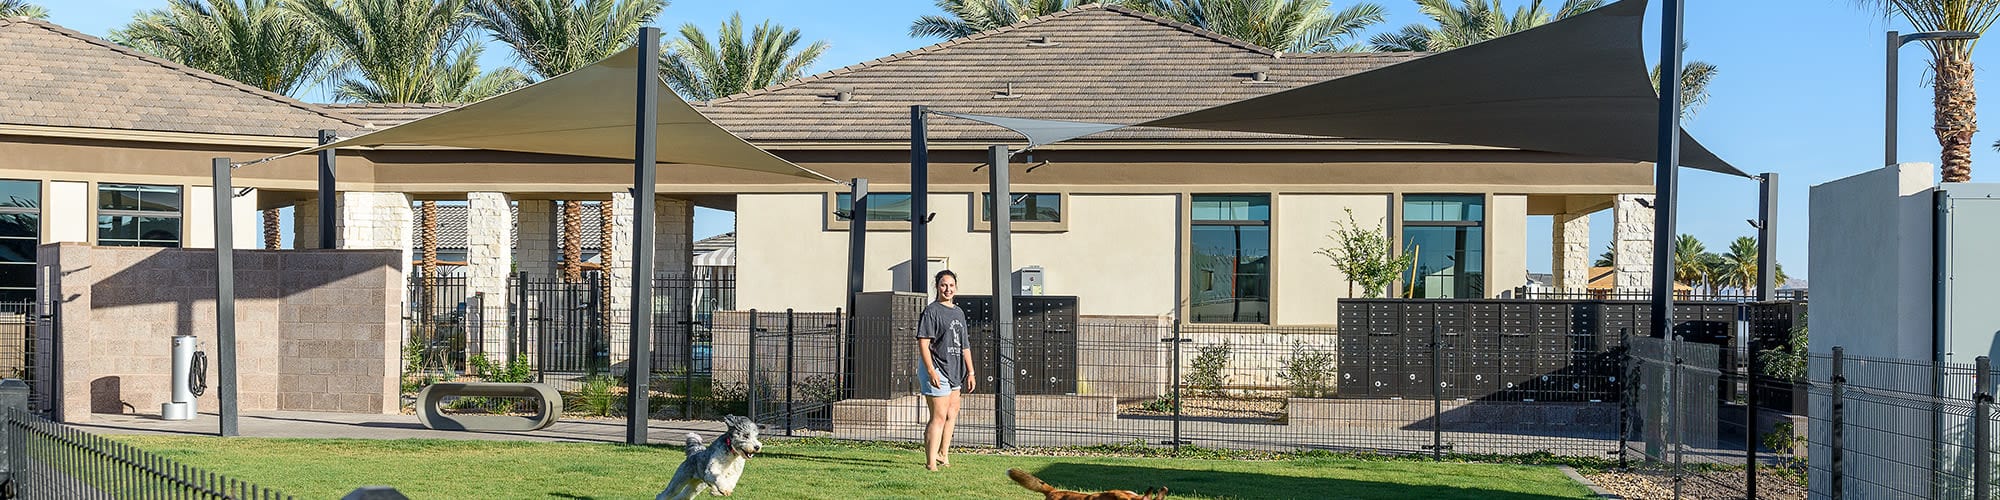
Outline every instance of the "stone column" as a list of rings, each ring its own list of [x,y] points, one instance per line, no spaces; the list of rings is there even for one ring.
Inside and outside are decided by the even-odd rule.
[[[693,320],[690,280],[692,257],[692,230],[694,205],[688,200],[660,196],[655,198],[655,250],[653,255],[655,276],[669,278],[670,287],[656,289],[655,301],[658,306],[655,318],[655,365],[664,369],[686,365],[690,328],[684,325]]]
[[[612,344],[611,357],[614,364],[623,362],[629,358],[630,320],[635,310],[631,306],[631,294],[636,283],[632,271],[633,256],[632,241],[634,224],[632,219],[634,210],[633,199],[629,193],[620,192],[612,194],[612,200],[601,202],[611,207],[609,231],[600,237],[600,241],[584,243],[600,245],[600,264],[604,265],[610,283],[605,296],[606,307],[613,313],[613,329],[610,336]],[[585,206],[586,211],[602,210],[601,206]],[[653,327],[657,331],[665,326],[656,322]],[[605,245],[605,239],[609,239],[609,245]]]
[[[320,220],[317,199],[309,198],[294,203],[294,249],[317,249],[319,245],[319,238],[318,225]]]
[[[560,221],[555,202],[547,200],[523,200],[518,202],[517,253],[518,269],[536,280],[553,280],[558,277],[560,258],[560,243],[557,232]]]
[[[467,219],[466,223],[467,265],[467,296],[484,295],[480,306],[481,320],[480,333],[484,337],[473,342],[476,352],[484,352],[491,361],[504,362],[508,314],[508,277],[512,267],[512,245],[514,226],[510,200],[503,192],[473,192],[467,194]]]
[[[1589,242],[1589,214],[1562,213],[1555,215],[1552,230],[1552,266],[1553,282],[1551,286],[1563,289],[1581,289],[1587,286],[1591,261]]]
[[[1613,229],[1614,251],[1614,273],[1615,287],[1620,290],[1650,290],[1654,247],[1654,210],[1639,204],[1639,200],[1651,201],[1653,197],[1649,195],[1624,194],[1617,197],[1614,207],[1615,224]]]

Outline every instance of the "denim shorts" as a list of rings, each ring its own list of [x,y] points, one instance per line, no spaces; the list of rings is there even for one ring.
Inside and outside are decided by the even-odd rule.
[[[962,386],[954,384],[946,376],[942,388],[931,385],[932,376],[941,374],[926,369],[920,365],[917,370],[922,374],[919,381],[921,394],[926,396],[939,397],[947,396],[954,392],[962,389]]]

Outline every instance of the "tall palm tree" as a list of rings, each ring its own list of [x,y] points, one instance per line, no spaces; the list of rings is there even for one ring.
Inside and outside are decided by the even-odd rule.
[[[666,0],[497,0],[477,0],[471,6],[478,24],[496,39],[510,46],[535,77],[548,78],[573,70],[606,58],[630,46],[640,28],[653,21],[668,4]]]
[[[632,44],[640,28],[653,21],[668,4],[666,0],[479,0],[471,6],[478,24],[498,40],[509,45],[535,77],[550,78],[579,68],[614,55]],[[580,242],[565,238],[562,267],[565,279],[580,280],[580,261],[570,261],[572,257],[581,258]],[[564,217],[563,234],[579,234],[581,230],[579,218]],[[581,201],[565,200],[563,204],[564,214],[582,210]],[[604,265],[610,266],[609,259],[600,259]]]
[[[764,87],[797,77],[829,47],[826,41],[817,41],[793,52],[800,40],[799,29],[787,29],[768,20],[758,25],[745,37],[739,12],[724,22],[713,41],[693,23],[682,25],[678,38],[668,43],[668,53],[663,56],[662,74],[675,90],[690,100],[708,100]]]
[[[1355,39],[1361,32],[1386,18],[1384,8],[1374,3],[1357,3],[1337,12],[1331,11],[1331,0],[1128,0],[1127,5],[1137,10],[1172,19],[1246,41],[1264,47],[1289,52],[1359,52],[1367,49]]]
[[[909,30],[910,37],[959,38],[983,31],[1006,26],[1081,5],[1099,3],[1101,0],[936,0],[936,6],[947,15],[926,15],[913,22]],[[1116,4],[1121,0],[1108,0],[1100,3]]]
[[[1708,260],[1703,256],[1707,253],[1703,244],[1697,239],[1691,235],[1684,234],[1675,239],[1673,277],[1676,282],[1691,286],[1701,285],[1709,275]]]
[[[39,19],[47,19],[49,14],[46,8],[23,0],[0,0],[0,18],[25,17]]]
[[[1942,148],[1940,167],[1942,180],[1946,182],[1965,182],[1970,180],[1971,162],[1970,150],[1972,137],[1977,130],[1975,111],[1974,67],[1971,58],[1976,40],[1931,40],[1924,43],[1933,55],[1931,71],[1933,78],[1934,131]],[[1863,5],[1905,18],[1917,31],[1969,31],[1983,35],[2000,17],[2000,0],[1861,0]]]
[[[1455,4],[1450,0],[1414,0],[1423,14],[1431,20],[1432,24],[1410,24],[1397,31],[1378,34],[1369,40],[1374,49],[1382,51],[1444,51],[1459,48],[1527,30],[1593,10],[1605,4],[1607,0],[1566,0],[1552,12],[1544,7],[1542,0],[1533,0],[1527,5],[1516,8],[1511,14],[1502,6],[1501,0],[1460,0]],[[1691,118],[1709,99],[1708,86],[1719,71],[1715,65],[1700,61],[1687,61],[1681,71],[1682,118]],[[1657,92],[1660,86],[1660,68],[1656,65],[1651,72],[1653,86]]]
[[[1719,280],[1723,286],[1732,286],[1749,293],[1758,285],[1758,275],[1757,244],[1755,238],[1744,236],[1733,240],[1727,252],[1721,255],[1721,266],[1717,273],[1723,277]]]
[[[110,33],[110,40],[147,53],[276,93],[290,95],[323,78],[334,58],[325,39],[306,27],[304,20],[294,12],[281,7],[281,0],[171,0],[166,8],[140,12],[130,23]]]
[[[341,56],[341,72],[345,74],[335,86],[335,97],[341,100],[379,103],[468,102],[489,97],[526,84],[529,79],[522,73],[509,67],[481,74],[476,61],[484,48],[469,36],[472,20],[466,8],[466,0],[291,0],[287,5],[304,17],[317,33],[329,39]]]
[[[1615,266],[1615,258],[1616,248],[1615,243],[1608,243],[1606,249],[1597,259],[1593,264],[1593,267],[1608,267]]]

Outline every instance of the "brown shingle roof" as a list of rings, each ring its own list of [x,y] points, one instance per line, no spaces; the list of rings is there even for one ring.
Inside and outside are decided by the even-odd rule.
[[[0,19],[0,79],[0,114],[0,123],[50,126],[311,138],[317,129],[355,129],[369,126],[367,122],[156,57],[43,21],[23,18]]]
[[[404,123],[446,111],[464,105],[453,103],[330,103],[318,105],[324,108],[350,115],[383,128]]]
[[[1135,123],[1296,87],[1421,57],[1414,53],[1281,54],[1192,26],[1120,8],[1094,4],[742,94],[720,98],[698,108],[723,127],[751,141],[887,141],[908,139],[908,106],[923,103],[936,109],[967,113],[1111,123]],[[1160,129],[1127,129],[1098,135],[1095,139],[1174,140],[1221,140],[1289,137],[1277,135]],[[936,117],[928,129],[932,140],[1019,140],[1013,133],[964,120]],[[830,97],[843,88],[853,88],[852,102],[836,103]],[[1269,83],[1245,83],[1257,68],[1266,71]],[[998,98],[1011,85],[1014,98]],[[1033,37],[1047,37],[1046,43],[1034,43]]]

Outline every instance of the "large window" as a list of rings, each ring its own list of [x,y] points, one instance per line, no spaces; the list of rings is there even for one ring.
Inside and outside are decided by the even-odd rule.
[[[39,239],[40,215],[40,185],[39,181],[0,180],[0,303],[31,302],[34,298],[36,283],[35,273],[36,249]]]
[[[104,246],[130,246],[179,247],[181,243],[181,217],[182,200],[180,187],[138,185],[100,184],[98,210],[98,244]]]
[[[1269,320],[1270,262],[1270,205],[1268,195],[1196,195],[1192,198],[1191,243],[1191,320],[1195,322],[1265,322]]]
[[[911,220],[911,198],[909,193],[898,193],[884,192],[882,193],[869,193],[867,197],[867,216],[869,221],[896,221],[907,222]],[[852,201],[851,193],[836,193],[834,212],[835,220],[844,221],[849,220]]]
[[[1403,199],[1403,222],[1402,237],[1404,249],[1417,257],[1414,267],[1405,273],[1403,279],[1409,296],[1419,298],[1484,298],[1483,260],[1484,256],[1484,195],[1406,195]]]
[[[1061,222],[1061,194],[1051,193],[1012,193],[1013,202],[1011,206],[1011,220],[1018,222]],[[982,194],[982,221],[992,221],[992,200],[991,193]]]

